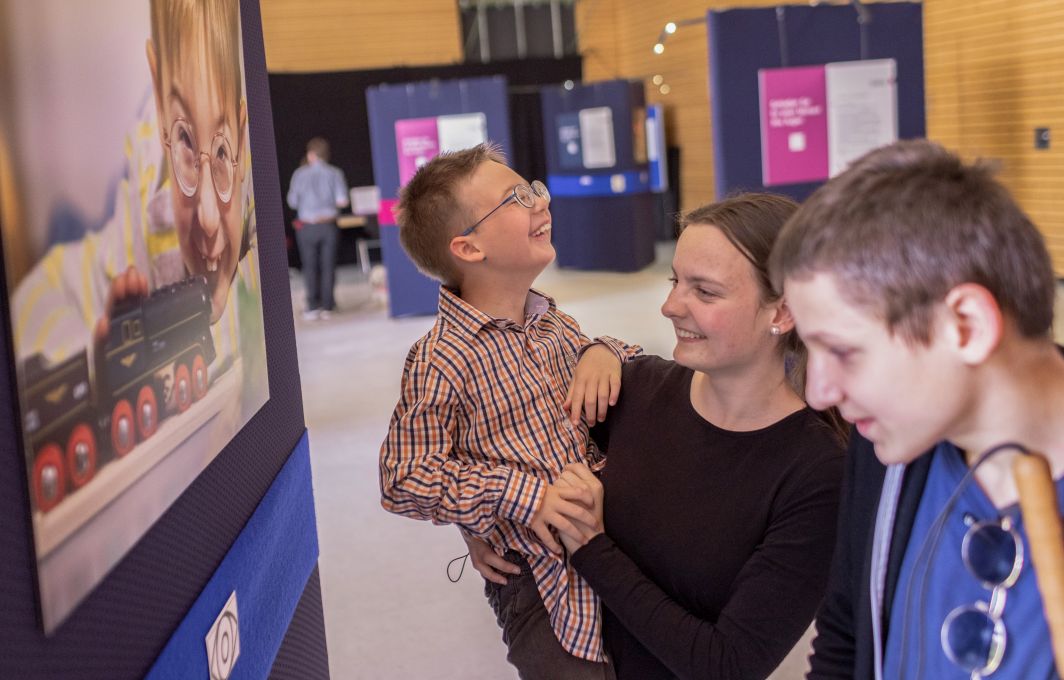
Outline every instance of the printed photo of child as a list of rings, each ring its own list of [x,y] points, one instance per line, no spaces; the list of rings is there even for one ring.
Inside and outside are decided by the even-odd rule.
[[[55,1],[30,4],[2,1],[0,80],[0,168],[11,168],[11,176],[0,183],[0,208],[27,477],[38,563],[39,592],[46,632],[53,630],[126,553],[269,398],[238,0],[111,0],[55,11]],[[73,88],[56,108],[52,90],[63,85]],[[52,88],[40,88],[40,71],[53,70]],[[48,134],[47,144],[30,141]]]

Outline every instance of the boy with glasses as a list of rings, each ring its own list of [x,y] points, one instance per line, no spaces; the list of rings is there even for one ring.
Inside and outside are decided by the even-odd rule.
[[[486,582],[486,593],[496,613],[509,652],[507,657],[524,679],[613,678],[612,668],[603,659],[599,602],[590,588],[572,569],[550,527],[569,525],[562,512],[578,514],[592,503],[588,490],[552,485],[567,464],[584,461],[599,469],[602,461],[593,461],[586,423],[602,419],[619,394],[621,362],[639,354],[641,349],[605,337],[592,344],[573,319],[530,285],[554,257],[548,191],[540,181],[528,183],[507,166],[495,148],[483,145],[439,156],[422,167],[401,192],[398,219],[403,247],[422,271],[441,281],[438,319],[433,328],[412,347],[405,363],[400,399],[381,450],[382,505],[389,511],[440,524],[457,523],[464,535],[484,539],[496,550],[500,570],[512,574],[505,584]]]
[[[774,285],[782,288],[809,354],[806,399],[815,408],[837,407],[855,426],[841,502],[838,539],[827,597],[818,616],[810,678],[944,678],[1047,679],[1055,676],[1048,633],[1010,464],[1028,448],[1046,455],[1060,496],[1064,461],[1064,360],[1051,340],[1055,287],[1052,265],[1041,235],[985,165],[970,165],[931,142],[914,139],[871,152],[813,194],[788,223],[773,250]]]
[[[254,215],[246,104],[243,93],[239,8],[237,0],[151,0],[151,36],[145,44],[153,96],[141,112],[135,131],[126,138],[127,169],[114,198],[115,212],[101,230],[87,233],[81,240],[53,246],[19,284],[14,296],[15,343],[21,358],[39,353],[55,363],[92,342],[100,343],[107,337],[110,312],[123,300],[145,297],[153,290],[193,277],[205,278],[211,305],[211,331],[219,358],[208,368],[212,376],[226,368],[240,349],[239,317],[235,304],[234,281],[239,275],[249,290],[259,289],[255,264],[242,261],[254,242]]]

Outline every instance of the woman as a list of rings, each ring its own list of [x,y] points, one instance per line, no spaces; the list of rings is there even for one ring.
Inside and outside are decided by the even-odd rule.
[[[592,434],[609,461],[600,481],[584,466],[570,466],[556,483],[587,486],[594,496],[594,527],[576,521],[558,530],[577,571],[592,585],[604,604],[603,633],[619,679],[684,678],[765,678],[805,632],[824,593],[834,538],[843,455],[841,422],[811,410],[801,398],[805,356],[785,302],[772,291],[765,266],[777,233],[797,206],[791,199],[767,194],[746,194],[697,209],[683,217],[673,263],[672,289],[661,309],[677,331],[673,362],[654,356],[624,366],[622,398]],[[493,553],[471,545],[475,567],[488,579],[509,571]]]

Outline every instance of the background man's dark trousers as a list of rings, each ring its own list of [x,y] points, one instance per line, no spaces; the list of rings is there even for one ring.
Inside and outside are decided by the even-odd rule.
[[[337,246],[339,237],[338,228],[335,221],[318,223],[305,223],[297,230],[296,235],[301,258],[306,298],[306,311],[318,310],[331,311],[335,309],[334,290]]]

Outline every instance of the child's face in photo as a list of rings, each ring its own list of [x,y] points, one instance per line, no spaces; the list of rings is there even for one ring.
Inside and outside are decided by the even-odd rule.
[[[912,461],[942,439],[949,439],[963,417],[965,394],[964,367],[947,350],[937,323],[932,329],[932,339],[929,345],[908,341],[898,333],[891,333],[884,322],[869,310],[850,303],[842,295],[834,275],[820,272],[807,279],[787,279],[783,288],[798,331],[809,352],[805,398],[814,409],[822,410],[835,405],[847,421],[854,423],[861,435],[873,442],[878,459],[888,464]]]
[[[187,37],[180,51],[181,57],[168,64],[157,50],[152,70],[158,108],[160,132],[169,164],[175,223],[184,265],[191,275],[206,277],[211,297],[213,323],[222,315],[239,259],[243,227],[242,191],[247,113],[236,96],[226,97],[200,30],[195,30],[195,37]]]

